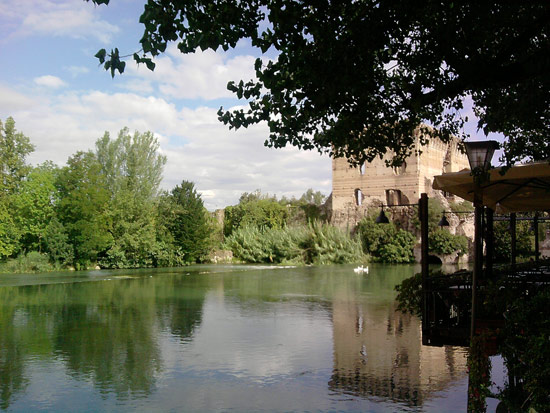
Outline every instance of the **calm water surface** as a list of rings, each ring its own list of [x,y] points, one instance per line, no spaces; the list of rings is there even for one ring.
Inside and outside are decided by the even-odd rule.
[[[290,411],[441,412],[466,412],[466,355],[462,349],[449,347],[433,348],[422,346],[419,319],[396,311],[394,285],[418,271],[414,266],[370,266],[370,275],[356,275],[351,266],[290,268],[247,266],[198,266],[179,269],[126,271],[107,271],[30,275],[0,275],[0,410],[15,411]]]

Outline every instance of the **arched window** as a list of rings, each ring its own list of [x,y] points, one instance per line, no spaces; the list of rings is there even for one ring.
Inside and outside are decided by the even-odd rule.
[[[364,175],[365,173],[366,164],[364,161],[360,166],[360,175]]]
[[[387,189],[386,192],[386,204],[389,205],[401,205],[402,203],[402,195],[400,190],[394,189]]]
[[[362,205],[363,196],[362,195],[362,191],[359,189],[355,189],[355,199],[357,207]]]

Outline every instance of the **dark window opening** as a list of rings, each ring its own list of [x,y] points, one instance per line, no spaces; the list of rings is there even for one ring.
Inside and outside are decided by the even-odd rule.
[[[390,189],[386,190],[386,204],[389,205],[401,205],[403,202],[403,198],[402,194],[400,190],[393,189]]]
[[[362,204],[363,197],[362,192],[360,189],[355,189],[355,201],[357,206],[361,206]]]

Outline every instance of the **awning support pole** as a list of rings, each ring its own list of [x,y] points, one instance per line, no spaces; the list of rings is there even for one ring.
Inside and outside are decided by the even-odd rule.
[[[515,269],[516,261],[517,250],[516,223],[516,213],[511,213],[510,216],[510,222],[511,244],[511,261],[512,269]]]
[[[539,248],[539,219],[538,212],[536,212],[534,218],[533,227],[534,225],[535,245],[535,262],[538,262],[540,253]]]
[[[474,222],[475,226],[474,245],[474,268],[472,276],[472,293],[471,316],[470,335],[471,341],[475,334],[475,322],[477,314],[477,308],[478,304],[477,295],[477,288],[478,280],[482,277],[483,259],[482,230],[483,199],[482,191],[479,185],[476,183],[476,189],[474,193],[475,220]]]
[[[428,270],[428,197],[426,193],[422,193],[419,202],[419,218],[421,229],[421,265],[422,287],[422,330],[423,334],[422,336],[423,344],[428,344],[426,334],[428,323],[428,299],[427,295],[428,281],[427,282],[429,268]]]

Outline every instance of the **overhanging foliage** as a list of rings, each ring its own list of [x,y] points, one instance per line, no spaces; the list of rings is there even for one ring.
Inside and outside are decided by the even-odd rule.
[[[413,131],[422,121],[432,125],[439,130],[426,129],[427,136],[437,133],[444,141],[452,134],[465,137],[462,127],[466,118],[459,113],[466,98],[471,97],[480,128],[485,134],[492,132],[502,133],[508,138],[504,145],[505,160],[509,165],[524,158],[536,160],[550,158],[549,132],[550,84],[547,74],[550,69],[550,3],[543,1],[520,2],[484,1],[387,1],[203,0],[148,0],[140,19],[145,28],[141,42],[142,50],[133,55],[135,61],[154,69],[153,58],[164,52],[169,42],[176,42],[181,53],[191,53],[197,50],[234,48],[239,40],[246,39],[263,52],[276,55],[273,60],[257,60],[255,65],[257,80],[229,82],[228,88],[238,97],[249,100],[248,108],[230,112],[220,109],[219,119],[235,129],[266,121],[271,132],[266,145],[281,148],[288,144],[350,157],[360,163],[394,150],[396,165],[409,154],[415,142]],[[111,74],[124,71],[125,63],[117,48],[108,53],[103,48],[95,55]],[[96,4],[108,4],[110,0],[91,0]]]

